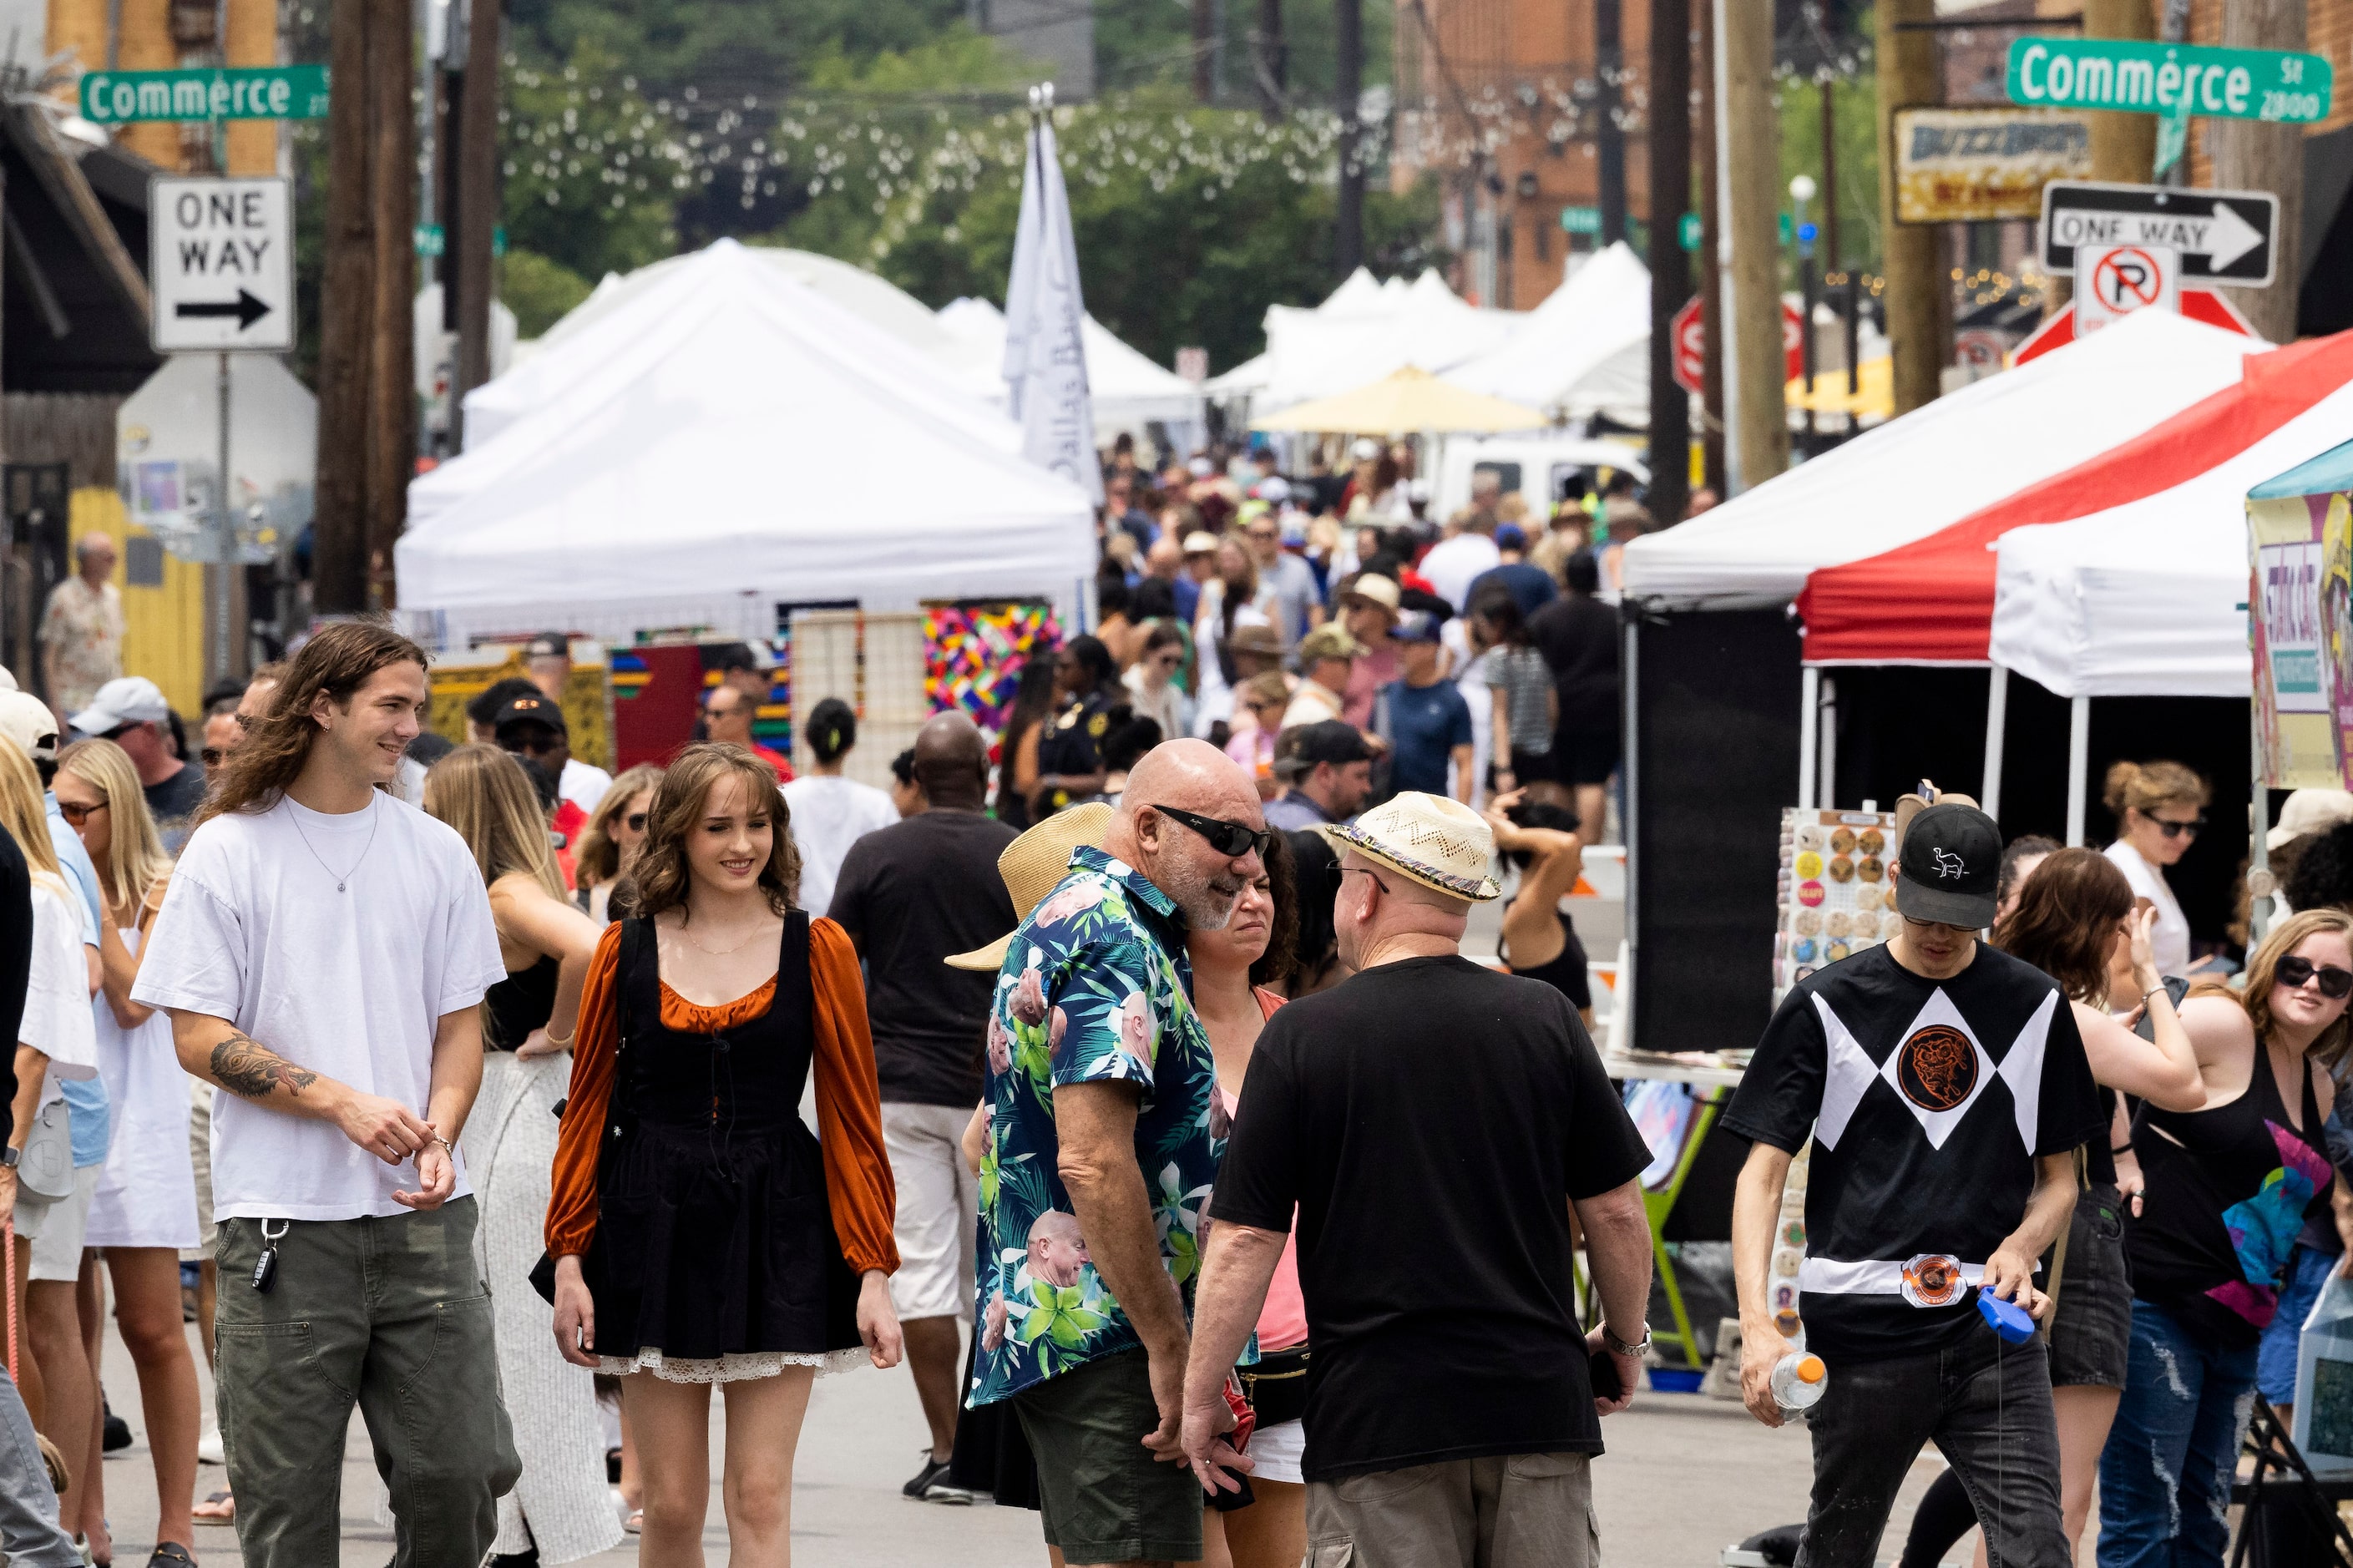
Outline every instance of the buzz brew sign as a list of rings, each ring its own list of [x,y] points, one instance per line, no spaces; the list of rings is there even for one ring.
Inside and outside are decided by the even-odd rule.
[[[224,350],[286,351],[293,344],[290,203],[284,177],[222,178],[159,176],[151,181],[150,221],[153,347],[160,353]]]

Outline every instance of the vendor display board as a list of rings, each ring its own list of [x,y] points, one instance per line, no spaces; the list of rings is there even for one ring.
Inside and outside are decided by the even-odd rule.
[[[1805,1213],[1811,1147],[1810,1141],[1791,1161],[1777,1223],[1774,1247],[1769,1259],[1767,1284],[1767,1300],[1778,1332],[1799,1348],[1803,1348],[1803,1331],[1799,1310],[1799,1276],[1806,1248],[1807,1236]]]
[[[913,612],[874,613],[853,610],[796,610],[790,619],[793,711],[805,716],[828,696],[848,701],[859,720],[859,740],[845,763],[845,775],[854,780],[885,789],[891,784],[891,759],[913,744],[915,732],[933,711],[925,688],[925,616]],[[815,762],[804,747],[793,756],[796,769],[807,769]]]
[[[695,738],[702,693],[721,679],[712,662],[721,652],[746,646],[739,640],[657,644],[612,651],[610,667],[615,768],[665,762]],[[754,654],[769,660],[769,696],[754,713],[754,739],[780,752],[787,752],[791,742],[789,644],[780,640],[752,644]]]
[[[970,602],[931,606],[925,614],[924,688],[933,711],[960,706],[984,732],[993,753],[1018,690],[1021,674],[1031,656],[1059,648],[1063,631],[1045,601]]]
[[[1824,965],[1885,940],[1900,929],[1887,871],[1894,829],[1894,813],[1785,809],[1782,819],[1774,977],[1776,1004],[1797,983]]]
[[[2353,788],[2353,443],[2254,489],[2246,503],[2252,561],[2249,608],[2258,731],[2266,783],[2277,788]]]
[[[614,766],[615,735],[614,694],[601,645],[575,638],[572,645],[573,664],[561,701],[572,754],[586,763],[607,768]],[[494,645],[479,647],[468,657],[434,660],[428,675],[430,696],[427,727],[458,745],[470,739],[465,709],[467,702],[502,679],[530,677],[519,647],[502,647]]]

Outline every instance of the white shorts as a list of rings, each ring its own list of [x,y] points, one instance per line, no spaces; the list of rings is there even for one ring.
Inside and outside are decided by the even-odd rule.
[[[50,1201],[20,1187],[13,1220],[19,1243],[31,1243],[29,1279],[36,1281],[74,1282],[79,1279],[87,1225],[102,1165],[76,1167],[73,1193],[65,1197]]]
[[[894,1233],[902,1264],[890,1281],[894,1310],[902,1321],[938,1317],[970,1318],[974,1310],[974,1252],[978,1183],[962,1155],[961,1138],[972,1117],[972,1109],[888,1101],[881,1107],[884,1141],[897,1191]]]
[[[1250,1474],[1252,1479],[1304,1484],[1300,1467],[1304,1448],[1303,1420],[1295,1419],[1253,1431],[1246,1450],[1255,1463]]]

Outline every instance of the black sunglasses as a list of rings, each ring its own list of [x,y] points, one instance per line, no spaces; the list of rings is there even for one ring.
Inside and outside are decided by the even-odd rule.
[[[219,766],[227,753],[221,747],[206,746],[200,749],[200,755],[203,764],[208,769]]]
[[[1335,896],[1345,883],[1346,877],[1355,872],[1361,872],[1372,879],[1385,894],[1394,894],[1395,889],[1376,873],[1365,867],[1351,867],[1335,860],[1327,869]]]
[[[1165,805],[1157,805],[1151,808],[1200,835],[1218,853],[1236,859],[1254,852],[1263,858],[1270,856],[1277,835],[1273,832],[1249,829],[1246,826]]]
[[[2277,960],[2274,969],[2275,982],[2293,990],[2317,977],[2319,990],[2324,997],[2336,1001],[2353,994],[2353,971],[2331,965],[2317,965],[2301,955],[2288,954]]]
[[[646,829],[649,815],[646,812],[628,813],[625,819],[629,831],[643,833]]]
[[[2201,831],[2208,824],[2208,817],[2202,815],[2191,821],[2184,822],[2151,817],[2152,821],[2157,825],[2165,837],[2170,839],[2186,833],[2194,836]]]

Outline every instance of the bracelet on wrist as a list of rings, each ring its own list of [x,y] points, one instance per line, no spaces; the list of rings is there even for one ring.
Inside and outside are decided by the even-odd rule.
[[[2140,993],[2140,999],[2144,1004],[2150,996],[2162,993],[2168,993],[2168,987],[2161,979],[2158,984]]]
[[[2113,1146],[2110,1152],[2112,1157],[2135,1152],[2135,1144],[2129,1141],[2120,1145]]]

